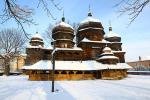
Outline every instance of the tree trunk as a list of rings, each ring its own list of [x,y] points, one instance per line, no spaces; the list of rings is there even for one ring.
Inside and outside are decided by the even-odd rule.
[[[5,59],[5,60],[4,73],[4,75],[8,76],[10,73],[10,60],[9,59]]]

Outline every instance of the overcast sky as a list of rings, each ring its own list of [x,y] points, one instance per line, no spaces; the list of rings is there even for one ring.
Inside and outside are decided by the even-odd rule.
[[[149,13],[150,9],[150,5],[147,6],[143,11],[139,17],[129,26],[128,27],[129,22],[129,18],[126,14],[120,17],[118,17],[119,13],[116,11],[120,10],[116,7],[113,6],[121,0],[56,0],[56,3],[61,2],[60,6],[63,7],[65,14],[66,21],[72,23],[80,23],[83,19],[87,17],[87,15],[89,4],[91,5],[91,10],[93,14],[93,17],[100,19],[103,25],[106,35],[108,32],[109,22],[110,20],[113,28],[113,31],[121,35],[122,39],[123,46],[123,50],[126,51],[126,61],[131,61],[138,60],[138,56],[144,57],[149,56],[150,56],[150,15]],[[48,28],[49,24],[53,24],[53,25],[57,22],[61,20],[62,15],[62,11],[58,11],[50,2],[49,5],[50,9],[53,15],[58,20],[54,20],[50,17],[47,17],[46,13],[42,11],[44,10],[41,6],[37,9],[35,9],[37,7],[37,0],[18,0],[21,5],[26,6],[26,5],[33,8],[34,9],[34,14],[33,18],[34,20],[38,25],[35,26],[33,25],[28,26],[27,24],[25,27],[26,31],[30,34],[34,34],[37,30],[40,33],[44,33],[47,28]],[[18,28],[14,21],[9,21],[4,24],[0,24],[0,29],[10,27]],[[3,8],[3,0],[1,0],[0,3],[0,7]]]

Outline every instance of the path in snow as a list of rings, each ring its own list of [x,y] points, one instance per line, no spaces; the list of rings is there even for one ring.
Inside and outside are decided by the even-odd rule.
[[[27,81],[28,77],[26,76],[10,76],[8,77],[4,76],[0,76],[0,100],[75,100],[73,99],[82,100],[150,100],[150,76],[130,75],[129,76],[129,77],[122,80],[94,80],[74,81],[57,81],[56,84],[55,88],[60,90],[58,92],[52,93],[51,92],[51,82],[49,81]]]

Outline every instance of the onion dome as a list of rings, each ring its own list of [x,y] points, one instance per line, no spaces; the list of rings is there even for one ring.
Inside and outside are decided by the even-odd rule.
[[[83,40],[81,39],[85,39],[83,38],[85,37],[90,40],[95,41],[101,41],[103,39],[104,33],[105,35],[104,29],[99,19],[94,18],[92,15],[91,11],[89,9],[88,15],[87,19],[86,17],[83,21],[81,21],[77,30],[77,43],[81,43],[79,42]]]
[[[99,19],[94,18],[92,17],[92,13],[90,12],[88,12],[88,17],[82,21],[80,22],[78,30],[84,29],[88,27],[99,28],[103,29],[103,27]]]
[[[55,47],[62,48],[72,48],[74,45],[73,39],[74,37],[74,31],[72,26],[66,23],[65,24],[65,19],[66,18],[62,17],[62,21],[55,26],[52,31],[52,38],[55,40],[52,42],[52,46],[54,42],[55,43]]]
[[[104,53],[111,53],[111,48],[107,47],[106,46],[103,50]]]
[[[37,32],[36,33],[36,34],[32,36],[31,40],[32,39],[34,38],[43,40],[41,35]]]
[[[115,56],[114,55],[112,52],[111,48],[107,47],[106,46],[103,50],[103,52],[97,60],[97,61],[102,63],[105,64],[117,64],[119,62],[119,58]]]
[[[54,34],[60,32],[69,33],[73,34],[74,32],[73,27],[70,25],[66,23],[65,24],[65,19],[66,18],[62,17],[62,21],[55,26],[54,27],[52,30],[53,35]]]
[[[36,33],[36,34],[32,36],[31,40],[30,41],[30,45],[33,46],[39,46],[43,47],[44,43],[41,35],[37,32]]]
[[[109,33],[105,35],[105,39],[108,41],[113,42],[120,42],[121,40],[121,38],[119,34],[115,33],[112,31],[112,27],[110,25],[109,29]]]

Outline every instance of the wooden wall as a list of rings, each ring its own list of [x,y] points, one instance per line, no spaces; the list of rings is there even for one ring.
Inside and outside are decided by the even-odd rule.
[[[120,69],[110,69],[112,70],[109,69],[107,70],[103,70],[102,73],[102,79],[105,79],[112,80],[110,79],[115,80],[121,79],[127,77],[127,70],[123,69],[122,70]]]
[[[124,78],[127,76],[127,70],[121,69],[123,70],[119,69],[121,70],[113,69],[112,70],[106,69],[108,70],[104,70],[90,71],[55,71],[55,80],[86,80],[91,79],[89,80],[94,79],[109,79],[107,80],[114,79],[116,80]],[[33,71],[26,71],[26,74],[30,75],[29,76],[29,80],[36,81],[34,80],[38,81],[42,80],[44,81],[48,80],[52,80],[52,72],[50,71],[35,71],[31,70]]]

